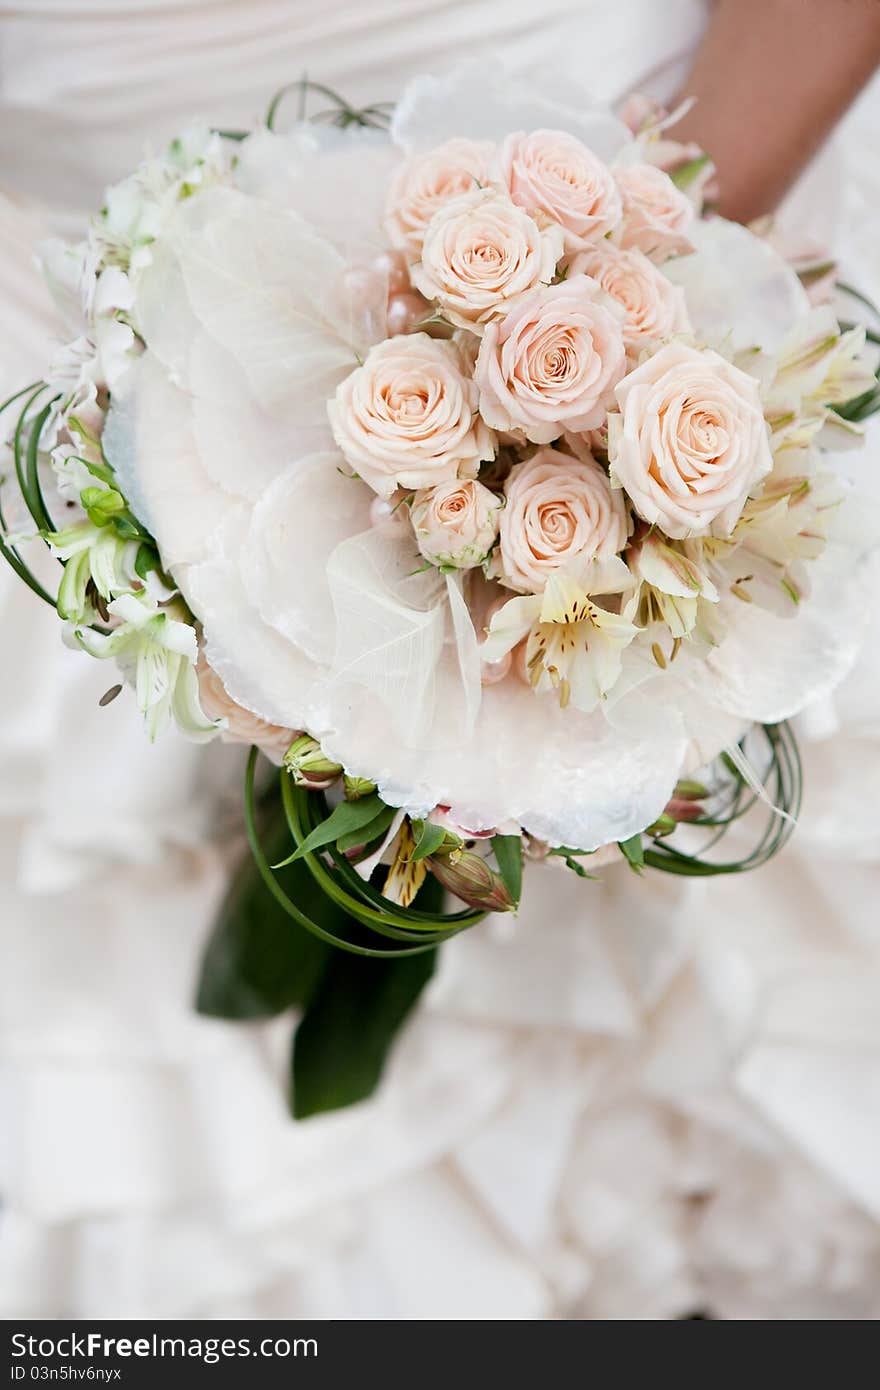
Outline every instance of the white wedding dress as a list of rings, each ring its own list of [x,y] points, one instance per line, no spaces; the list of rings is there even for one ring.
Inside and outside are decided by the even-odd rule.
[[[0,573],[0,911],[3,941],[0,1109],[0,1314],[6,1317],[669,1318],[702,1309],[724,1318],[868,1319],[880,1315],[880,934],[877,916],[880,768],[876,641],[837,696],[801,719],[807,774],[806,812],[792,844],[758,875],[699,883],[609,869],[600,884],[538,870],[519,921],[496,920],[447,946],[440,974],[402,1039],[378,1098],[351,1111],[293,1125],[283,1095],[288,1028],[209,1023],[189,1010],[200,950],[223,886],[224,868],[210,835],[232,817],[240,763],[230,748],[194,749],[173,736],[150,748],[129,697],[99,710],[108,671],[63,648],[54,616],[6,573]],[[255,120],[276,88],[305,72],[361,102],[395,97],[410,75],[476,54],[612,101],[632,88],[671,93],[707,18],[699,0],[544,0],[323,0],[139,0],[21,0],[3,7],[0,36],[0,398],[40,373],[56,331],[31,255],[46,228],[75,235],[103,188],[198,113],[227,128]],[[788,207],[791,223],[835,244],[851,281],[879,295],[880,164],[874,139],[880,96],[870,89]],[[870,479],[880,437],[855,465]]]

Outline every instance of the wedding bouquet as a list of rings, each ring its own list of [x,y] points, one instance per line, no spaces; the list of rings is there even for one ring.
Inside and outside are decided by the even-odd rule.
[[[247,742],[246,820],[256,871],[236,883],[206,966],[200,1004],[210,1013],[257,1014],[296,1004],[305,1009],[295,1056],[296,1114],[356,1100],[375,1084],[390,1037],[426,980],[439,942],[520,900],[524,856],[589,876],[611,858],[678,873],[730,873],[763,861],[784,841],[799,808],[800,770],[787,719],[839,681],[857,652],[865,606],[859,565],[868,547],[829,452],[861,438],[860,421],[880,403],[864,327],[842,325],[763,239],[706,211],[706,156],[676,145],[659,117],[634,136],[608,112],[563,106],[471,68],[446,79],[416,79],[395,110],[354,110],[339,98],[309,120],[304,102],[324,90],[302,82],[300,120],[284,134],[274,131],[278,102],[253,133],[192,129],[109,192],[82,245],[44,247],[45,272],[75,335],[41,380],[17,395],[9,471],[31,520],[5,524],[4,558],[62,617],[67,641],[119,666],[154,737],[172,720],[193,737]],[[62,565],[57,597],[28,568],[21,542],[36,529]],[[763,806],[759,835],[722,860],[712,848],[730,826]],[[274,792],[256,777],[260,752],[280,767]]]

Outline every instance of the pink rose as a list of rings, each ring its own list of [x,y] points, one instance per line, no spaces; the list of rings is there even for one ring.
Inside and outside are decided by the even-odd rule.
[[[479,333],[486,322],[503,314],[529,291],[552,280],[564,247],[561,228],[549,224],[542,226],[509,199],[506,193],[484,188],[463,195],[443,205],[434,216],[424,237],[421,263],[412,267],[412,281],[424,297],[438,302],[448,320]]]
[[[500,498],[477,481],[467,479],[441,484],[434,488],[416,493],[413,502],[411,518],[420,552],[432,565],[457,568],[472,568],[482,563],[495,541],[498,531],[498,514],[503,504]]]
[[[388,339],[371,348],[364,363],[342,382],[327,407],[334,439],[351,467],[379,496],[388,497],[398,488],[417,489],[477,473],[480,461],[494,457],[494,438],[477,413],[477,388],[464,369],[457,345],[418,334]]]
[[[621,198],[610,169],[575,136],[556,130],[537,130],[528,134],[521,132],[509,135],[499,148],[498,163],[502,180],[516,203],[533,213],[539,211],[562,226],[565,236],[566,251],[574,251],[602,238],[619,223],[622,213]]]
[[[419,258],[426,229],[437,210],[449,200],[489,182],[489,167],[496,147],[490,142],[480,142],[464,139],[452,139],[430,151],[412,156],[397,171],[391,183],[386,208],[385,228],[393,245],[405,252],[411,262]]]
[[[695,217],[694,205],[665,172],[649,163],[619,166],[614,173],[623,201],[623,221],[617,236],[622,247],[639,249],[654,260],[662,261],[674,255],[687,254],[695,249],[686,234]]]
[[[603,470],[594,461],[584,462],[551,448],[541,449],[528,461],[514,466],[506,485],[507,503],[500,520],[500,559],[503,582],[521,591],[541,593],[550,574],[574,559],[611,556],[622,550],[627,540],[627,517],[622,494],[613,490]]]
[[[485,421],[498,431],[521,431],[532,442],[549,443],[565,430],[584,431],[600,425],[614,399],[612,390],[626,369],[621,318],[594,281],[583,275],[575,275],[563,282],[531,293],[501,321],[488,324],[485,330],[474,374],[480,393],[480,411]]]
[[[625,250],[603,243],[575,256],[569,267],[570,274],[582,272],[596,280],[603,290],[620,304],[624,314],[623,337],[628,353],[635,357],[646,346],[690,329],[684,293],[682,287],[673,285],[643,253],[635,249]]]
[[[609,458],[612,482],[626,491],[638,515],[670,537],[680,539],[709,532],[726,536],[733,529],[752,487],[770,471],[773,461],[757,382],[713,351],[674,343],[661,348],[620,382],[616,390],[620,413],[609,415]]]
[[[268,723],[232,700],[216,671],[208,663],[203,652],[199,652],[196,669],[200,707],[208,719],[227,721],[220,737],[225,741],[258,746],[277,765],[297,735],[296,731]]]

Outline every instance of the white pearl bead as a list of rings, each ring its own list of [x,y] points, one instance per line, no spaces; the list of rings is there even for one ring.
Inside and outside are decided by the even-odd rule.
[[[387,322],[389,335],[393,336],[407,333],[416,322],[425,317],[428,311],[428,305],[420,296],[410,293],[395,293],[388,299]]]
[[[509,652],[496,662],[483,662],[481,668],[481,685],[486,686],[491,686],[504,680],[510,672],[512,661],[511,653]]]

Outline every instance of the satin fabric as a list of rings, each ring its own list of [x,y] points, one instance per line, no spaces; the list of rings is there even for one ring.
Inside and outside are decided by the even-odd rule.
[[[190,1009],[200,950],[225,880],[223,831],[234,825],[240,760],[229,747],[194,748],[172,735],[150,748],[127,692],[105,710],[96,704],[113,675],[62,646],[55,615],[0,573],[0,913],[4,949],[0,1022],[0,1311],[6,1316],[665,1318],[707,1308],[724,1318],[875,1318],[880,1310],[880,945],[874,908],[880,840],[876,646],[833,699],[802,717],[808,796],[798,835],[776,862],[750,878],[692,883],[609,868],[599,883],[584,883],[562,870],[530,870],[525,909],[516,921],[500,918],[452,944],[374,1102],[294,1126],[283,1102],[289,1024],[240,1028],[197,1018]],[[609,100],[635,87],[671,92],[706,19],[701,3],[524,3],[391,0],[315,5],[267,0],[113,4],[36,0],[0,12],[0,397],[37,374],[59,332],[33,264],[33,245],[47,229],[76,233],[104,187],[197,113],[230,127],[258,118],[274,89],[305,71],[356,101],[394,98],[409,75],[482,52],[525,77],[540,67]],[[880,294],[875,232],[880,169],[870,136],[880,97],[871,89],[785,210],[790,226],[836,242],[849,280]],[[856,467],[876,495],[877,432]]]

